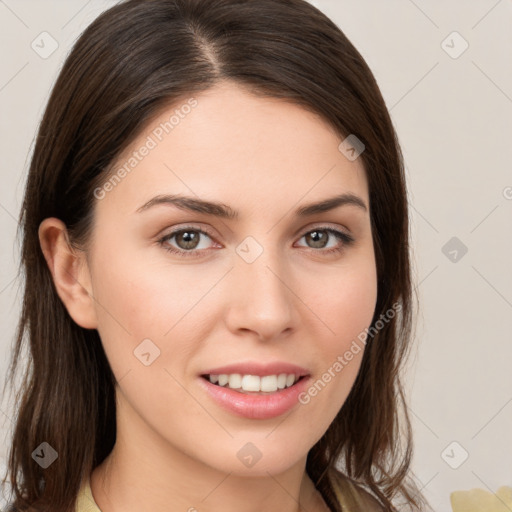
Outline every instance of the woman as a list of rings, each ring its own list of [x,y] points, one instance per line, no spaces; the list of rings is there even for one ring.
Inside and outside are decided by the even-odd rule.
[[[408,213],[402,158],[394,130],[374,77],[361,56],[335,24],[304,0],[127,0],[106,11],[86,29],[67,58],[48,103],[33,154],[21,216],[25,293],[10,376],[13,383],[24,339],[28,337],[33,372],[25,376],[9,460],[9,472],[15,494],[13,509],[62,511],[201,510],[362,511],[420,509],[425,503],[410,477],[411,435],[399,374],[411,341],[412,294],[408,250]]]

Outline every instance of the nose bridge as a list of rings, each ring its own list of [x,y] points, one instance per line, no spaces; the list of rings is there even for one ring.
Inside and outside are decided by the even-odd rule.
[[[255,331],[261,336],[266,338],[277,336],[284,330],[292,326],[293,295],[290,290],[292,284],[287,282],[290,278],[280,252],[277,248],[266,246],[252,237],[247,237],[236,249],[235,267],[233,274],[235,288],[232,293],[231,314],[232,328],[243,328]],[[272,237],[266,237],[267,241]]]

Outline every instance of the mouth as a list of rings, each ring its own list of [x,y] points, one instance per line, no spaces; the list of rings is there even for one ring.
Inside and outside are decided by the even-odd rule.
[[[302,367],[282,361],[278,362],[264,363],[252,361],[247,361],[209,369],[198,376],[200,385],[207,397],[224,410],[233,415],[255,420],[262,420],[276,418],[290,411],[300,404],[299,398],[311,383],[311,373]]]
[[[265,375],[259,375],[232,373],[230,374],[205,374],[200,376],[204,379],[215,386],[229,389],[242,394],[261,395],[271,395],[292,387],[296,385],[302,380],[308,377],[305,375],[301,375],[294,373],[285,373]]]
[[[275,418],[289,412],[299,404],[299,397],[307,388],[311,380],[311,372],[305,368],[285,361],[266,361],[247,360],[231,364],[207,369],[198,375],[200,386],[212,401],[226,411],[232,414],[250,419],[268,419]]]

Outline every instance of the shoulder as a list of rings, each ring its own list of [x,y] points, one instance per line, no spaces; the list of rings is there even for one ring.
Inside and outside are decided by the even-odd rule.
[[[373,512],[385,512],[385,508],[378,502],[378,500],[359,483],[337,471],[335,471],[331,478],[335,487],[338,491],[339,495],[344,496],[343,500],[345,500],[350,511]]]

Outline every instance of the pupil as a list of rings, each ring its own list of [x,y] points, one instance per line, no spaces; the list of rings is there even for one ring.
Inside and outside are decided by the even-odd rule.
[[[198,241],[198,237],[196,233],[187,231],[184,231],[177,235],[177,238],[178,244],[181,240],[184,244],[184,248],[189,249],[194,249],[197,245]]]
[[[312,240],[313,238],[313,243],[316,248],[320,247],[320,248],[325,246],[326,240],[326,236],[325,232],[318,230],[314,230],[316,231],[312,231],[309,235]]]

